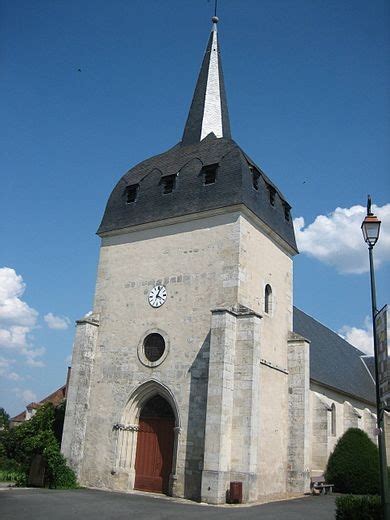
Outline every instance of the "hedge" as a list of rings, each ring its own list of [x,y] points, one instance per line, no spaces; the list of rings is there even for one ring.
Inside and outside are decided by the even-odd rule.
[[[367,496],[348,495],[344,496],[340,496],[336,498],[336,520],[382,520],[383,516],[382,517],[381,501],[379,496]]]
[[[369,494],[376,495],[380,493],[379,476],[379,458],[378,449],[365,432],[356,428],[349,428],[339,440],[332,454],[330,455],[325,473],[325,478],[327,482],[334,484],[336,492],[347,493],[359,495]]]

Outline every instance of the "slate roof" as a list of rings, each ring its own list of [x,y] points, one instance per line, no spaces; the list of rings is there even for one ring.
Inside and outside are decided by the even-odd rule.
[[[337,334],[294,306],[293,321],[293,330],[310,341],[310,379],[374,404],[375,400],[375,384],[366,367],[364,361],[365,354],[347,342]]]
[[[216,34],[216,23],[214,23],[196,86],[191,106],[181,142],[166,152],[148,159],[130,169],[120,180],[110,195],[103,218],[97,233],[102,234],[119,230],[137,225],[243,204],[262,220],[274,232],[289,245],[291,254],[297,251],[289,204],[278,189],[231,138],[229,118],[219,50]],[[213,164],[217,165],[216,183],[205,185],[202,167]],[[175,174],[176,184],[172,193],[163,193],[164,177]],[[214,119],[219,122],[204,139],[200,140],[203,128],[212,128]],[[129,186],[137,194],[135,202],[127,199]],[[258,189],[253,188],[253,176],[258,176]],[[217,65],[214,57],[213,51],[217,53]],[[209,118],[206,127],[203,126],[205,119]],[[275,201],[269,201],[275,192]],[[222,128],[222,136],[218,135]]]
[[[186,146],[177,145],[166,152],[142,162],[127,172],[118,183],[110,195],[98,234],[104,233],[132,226],[234,205],[244,204],[296,251],[297,250],[289,205],[281,193],[260,168],[256,166],[233,140],[226,138],[216,138],[212,133],[200,142]],[[218,164],[215,184],[204,185],[202,166]],[[163,194],[162,177],[177,174],[176,186],[172,193]],[[135,184],[139,185],[136,202],[126,203],[126,187]],[[253,168],[259,175],[257,191],[253,186]],[[270,188],[276,191],[274,206],[270,202]]]
[[[362,358],[362,359],[371,375],[374,380],[375,380],[375,363],[374,356],[367,356],[367,355]]]

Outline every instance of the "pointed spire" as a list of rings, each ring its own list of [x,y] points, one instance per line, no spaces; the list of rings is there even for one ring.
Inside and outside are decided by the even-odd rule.
[[[213,25],[197,82],[194,93],[182,140],[182,145],[189,145],[200,141],[206,137],[209,133],[213,132],[218,138],[222,137],[231,138],[230,125],[222,69],[220,53],[218,44],[217,29],[218,17],[214,16],[212,18]]]

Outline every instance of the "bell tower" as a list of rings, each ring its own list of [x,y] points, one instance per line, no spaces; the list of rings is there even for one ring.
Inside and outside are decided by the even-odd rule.
[[[83,485],[118,490],[143,489],[214,503],[223,503],[231,480],[243,481],[244,501],[253,501],[264,495],[286,492],[288,453],[288,421],[287,344],[292,325],[292,258],[297,252],[289,204],[269,178],[231,138],[230,127],[217,30],[218,18],[213,16],[211,31],[181,141],[168,151],[135,165],[120,179],[110,195],[98,233],[101,245],[93,312],[77,322],[62,449]]]

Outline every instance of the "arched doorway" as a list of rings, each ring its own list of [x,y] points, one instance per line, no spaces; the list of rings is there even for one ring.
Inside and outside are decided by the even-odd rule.
[[[174,438],[175,417],[172,409],[169,403],[161,395],[155,395],[145,403],[140,413],[135,463],[135,479],[134,488],[139,490],[162,493],[167,493],[169,486],[169,479],[172,469]]]

